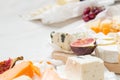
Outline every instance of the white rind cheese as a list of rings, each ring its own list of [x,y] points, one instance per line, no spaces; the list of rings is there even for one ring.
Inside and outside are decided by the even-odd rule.
[[[120,53],[118,49],[118,47],[115,43],[115,45],[111,45],[101,46],[97,46],[95,50],[95,52],[96,56],[102,59],[103,59],[103,61],[111,63],[119,63],[120,59],[119,60]]]
[[[104,80],[104,66],[103,61],[99,58],[88,55],[87,56],[83,56],[71,57],[68,58],[65,68],[66,77],[70,80]]]
[[[116,41],[114,40],[107,40],[101,39],[97,39],[96,41],[98,46],[104,46],[109,45],[116,44]]]

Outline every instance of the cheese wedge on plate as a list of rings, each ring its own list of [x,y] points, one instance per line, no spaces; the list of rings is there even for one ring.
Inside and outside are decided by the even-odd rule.
[[[101,46],[97,46],[97,48],[95,50],[96,56],[102,59],[106,62],[113,63],[119,63],[120,61],[120,53],[118,49],[118,47],[115,43],[115,45],[111,45]]]
[[[119,63],[120,61],[120,56],[119,58],[120,54],[116,40],[116,39],[108,37],[109,38],[105,37],[107,38],[105,38],[97,39],[96,43],[97,41],[97,46],[95,50],[95,55],[100,58],[104,60],[103,61],[110,63]]]
[[[98,45],[95,50],[95,55],[100,58],[104,61],[104,64],[108,70],[116,73],[120,73],[120,51],[119,47],[120,49],[119,44],[119,34],[117,33],[109,33],[107,36],[109,37],[99,38],[98,37],[97,44]]]

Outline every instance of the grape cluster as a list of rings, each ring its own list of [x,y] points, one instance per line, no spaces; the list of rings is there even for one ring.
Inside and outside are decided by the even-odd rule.
[[[96,7],[94,6],[92,7],[87,7],[83,12],[82,18],[85,22],[89,22],[87,21],[94,19],[98,13],[99,13],[104,10],[100,7]]]

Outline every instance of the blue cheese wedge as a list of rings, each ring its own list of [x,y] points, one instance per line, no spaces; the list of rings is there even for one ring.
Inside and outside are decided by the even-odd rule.
[[[102,60],[99,58],[88,55],[84,56],[79,56],[73,57],[69,57],[66,63],[65,68],[66,77],[70,80],[104,80],[104,65],[103,60]]]
[[[56,45],[58,46],[62,49],[67,51],[71,51],[70,44],[71,43],[73,39],[73,35],[66,33],[58,33],[52,32],[51,35],[51,42]]]

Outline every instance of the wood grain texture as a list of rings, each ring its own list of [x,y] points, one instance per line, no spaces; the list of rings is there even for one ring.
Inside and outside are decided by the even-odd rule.
[[[108,63],[104,62],[104,64],[108,70],[114,72],[118,74],[120,74],[120,63]]]

